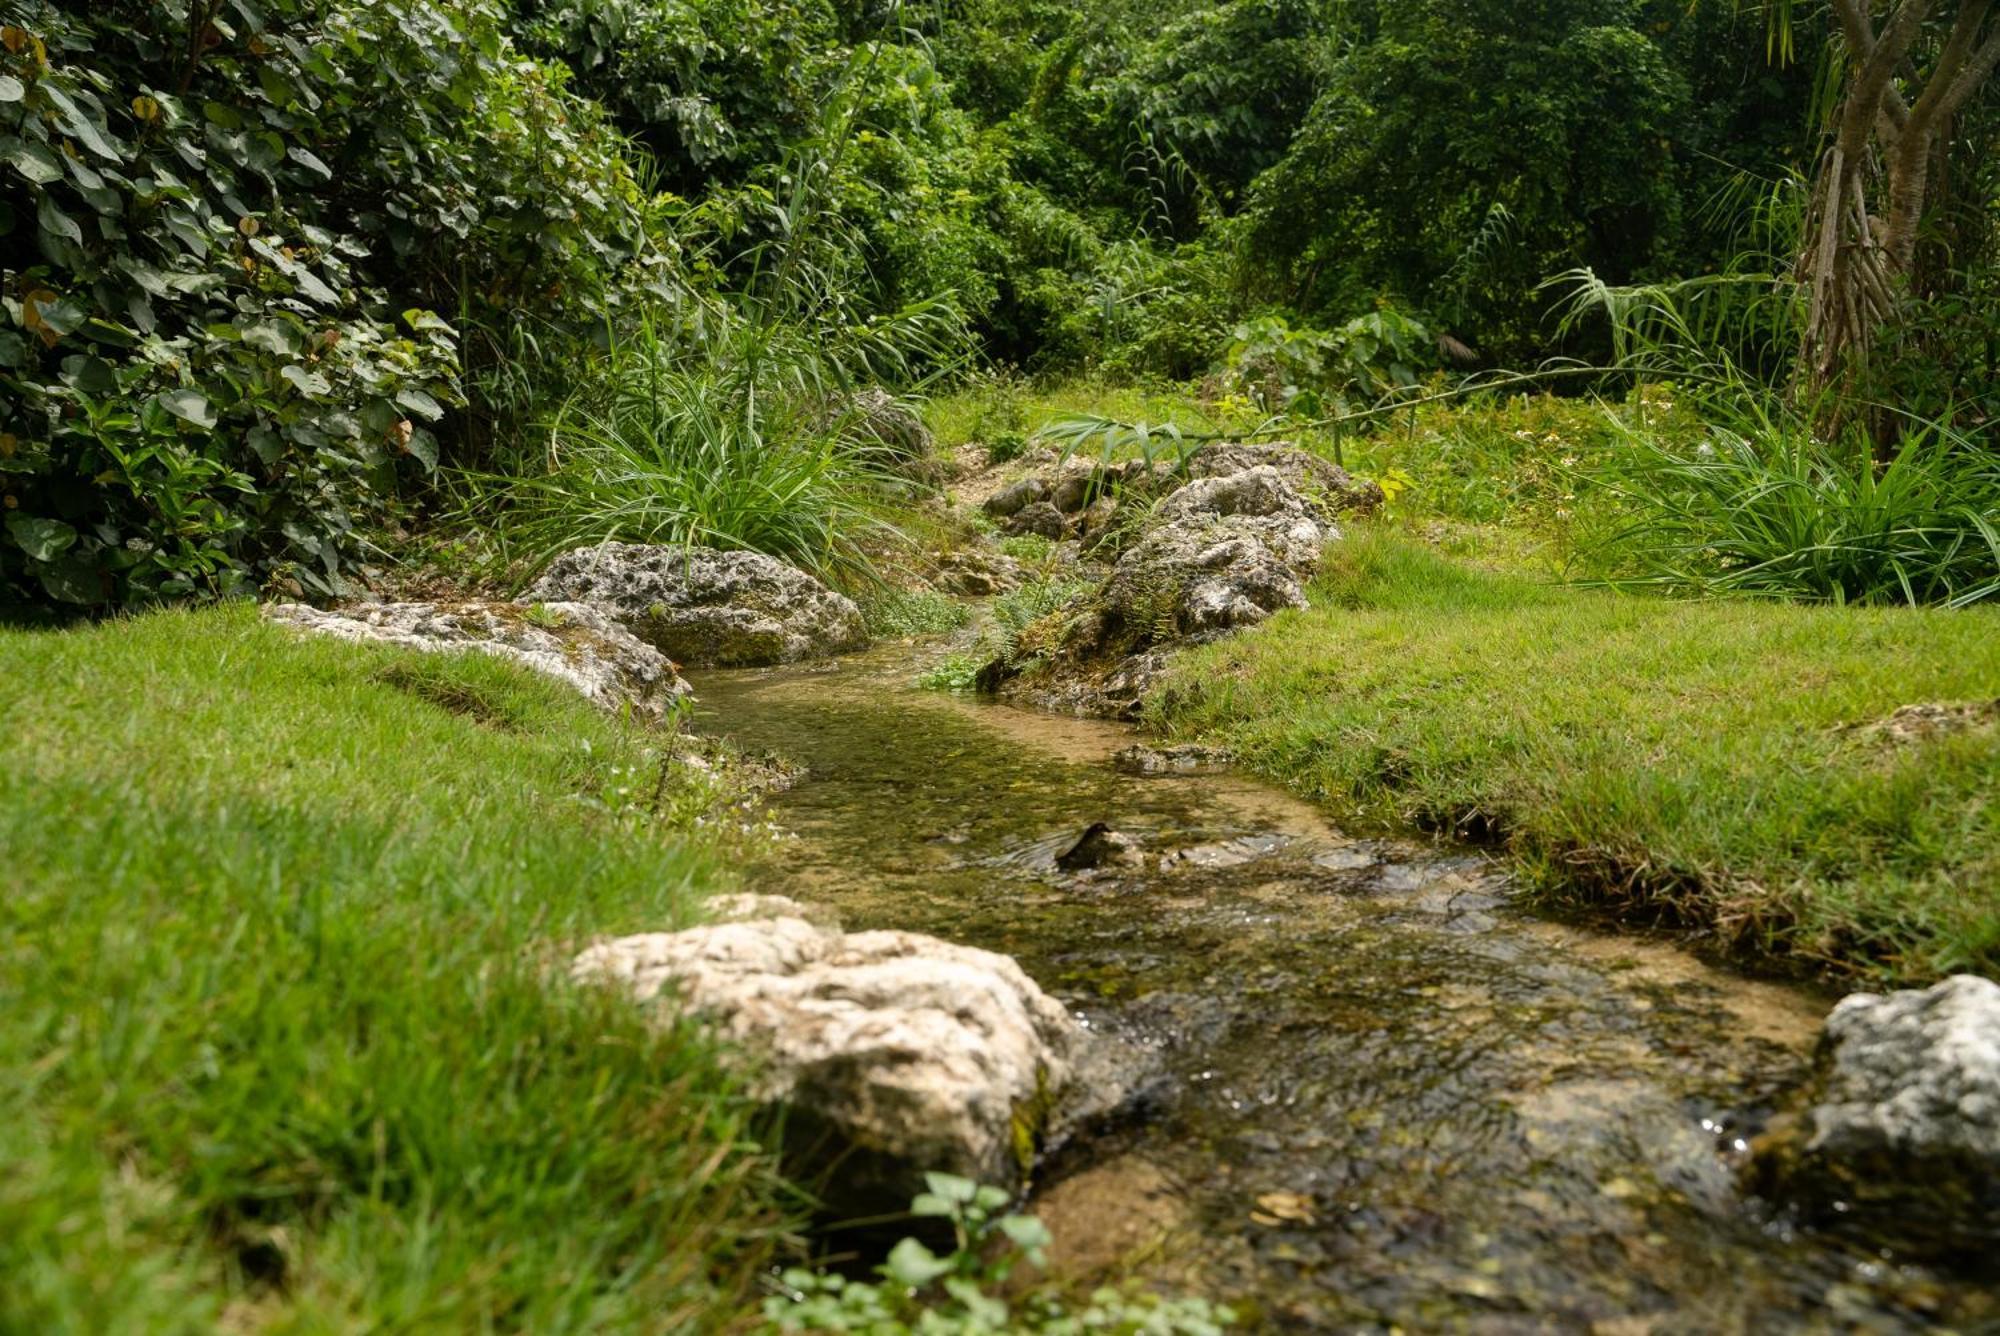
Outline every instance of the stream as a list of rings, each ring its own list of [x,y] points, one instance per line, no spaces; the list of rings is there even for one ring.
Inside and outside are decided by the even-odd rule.
[[[745,887],[830,905],[849,928],[902,927],[1009,954],[1090,1026],[1152,1050],[1165,1077],[1139,1113],[1050,1158],[1030,1203],[1056,1234],[1059,1265],[1076,1278],[1129,1275],[1232,1303],[1248,1330],[1698,1332],[2000,1330],[2000,1292],[1892,1262],[1858,1242],[1803,1230],[1735,1190],[1732,1161],[1777,1097],[1799,1080],[1830,998],[1713,969],[1671,943],[1547,920],[1512,904],[1501,870],[1463,849],[1346,836],[1310,805],[1240,775],[1136,777],[1114,767],[1113,755],[1143,739],[1127,727],[1055,717],[916,688],[907,644],[825,665],[698,675],[702,727],[806,767],[804,778],[770,807],[788,836]],[[1055,859],[1096,821],[1139,841],[1142,864],[1061,873]]]

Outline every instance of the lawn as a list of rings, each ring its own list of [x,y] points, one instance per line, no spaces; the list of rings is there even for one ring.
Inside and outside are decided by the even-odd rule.
[[[651,1029],[628,1003],[549,979],[564,944],[598,931],[669,927],[689,920],[718,875],[716,857],[686,833],[706,795],[670,774],[662,787],[655,738],[599,715],[559,685],[483,656],[431,657],[291,637],[240,606],[142,616],[64,632],[0,632],[0,1276],[0,1330],[33,1332],[280,1330],[689,1330],[740,1313],[784,1217],[779,1186],[750,1112],[694,1028]]]
[[[1541,895],[1700,928],[1729,952],[1858,981],[1914,984],[1960,969],[2000,975],[2000,727],[1992,723],[1948,735],[1898,742],[1866,727],[1907,704],[1992,702],[2000,696],[2000,608],[1945,611],[1676,600],[1564,588],[1522,573],[1476,569],[1391,526],[1364,526],[1337,548],[1306,612],[1284,614],[1252,632],[1183,656],[1158,717],[1174,734],[1219,740],[1353,822],[1403,824],[1503,841]]]

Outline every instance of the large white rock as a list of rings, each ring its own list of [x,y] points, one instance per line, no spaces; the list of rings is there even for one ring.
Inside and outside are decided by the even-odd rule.
[[[1923,1252],[1990,1255],[2000,1244],[2000,983],[1963,974],[1924,990],[1848,996],[1835,1007],[1825,1024],[1809,1101],[1793,1127],[1772,1138],[1760,1153],[1766,1173],[1779,1189],[1813,1206],[1832,1206]]]
[[[922,1173],[937,1169],[1009,1188],[1020,1184],[1038,1143],[1072,1090],[1085,1038],[1082,1028],[1008,957],[898,930],[849,933],[810,922],[798,908],[766,900],[751,911],[779,915],[603,941],[580,953],[572,967],[576,979],[614,982],[644,1001],[670,995],[709,1019],[740,1047],[759,1097],[787,1108],[787,1152],[803,1177],[823,1180],[828,1207],[855,1216],[902,1210],[923,1187]]]
[[[600,610],[584,604],[556,602],[535,607],[504,602],[469,601],[452,603],[406,602],[358,605],[327,611],[300,604],[266,604],[261,611],[266,620],[350,641],[386,643],[424,651],[474,650],[513,660],[569,684],[595,703],[612,710],[629,706],[640,716],[658,718],[671,702],[691,691],[666,657],[622,628]]]
[[[649,545],[612,542],[567,553],[555,559],[532,588],[528,597],[544,600],[590,602],[602,606],[635,634],[682,663],[707,666],[750,666],[802,661],[860,648],[867,643],[866,627],[857,605],[802,571],[763,554],[676,545]]]

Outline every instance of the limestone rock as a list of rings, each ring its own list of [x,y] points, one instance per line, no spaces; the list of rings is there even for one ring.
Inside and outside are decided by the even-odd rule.
[[[531,590],[531,598],[599,603],[638,637],[684,663],[706,666],[755,666],[814,659],[862,647],[868,641],[862,615],[852,602],[805,573],[763,554],[674,545],[645,545],[611,542],[570,552],[553,561]]]
[[[1003,528],[1010,535],[1033,534],[1053,540],[1062,540],[1068,533],[1068,518],[1050,501],[1032,501],[1006,519]]]
[[[1020,561],[1001,553],[968,548],[939,558],[933,585],[948,593],[969,597],[987,597],[1010,592],[1025,583],[1026,575]]]
[[[1326,542],[1339,536],[1271,466],[1261,465],[1242,472],[1191,481],[1161,502],[1144,537],[1121,555],[1098,597],[1097,619],[1085,629],[1085,650],[1131,652],[1162,641],[1204,639],[1261,621],[1277,610],[1307,606],[1303,584],[1319,560]]]
[[[902,1210],[921,1188],[924,1171],[941,1170],[1011,1188],[1021,1182],[1034,1146],[1056,1131],[1068,1105],[1082,1102],[1076,1076],[1087,1035],[1063,1007],[1044,994],[1010,958],[903,931],[844,933],[783,911],[778,916],[605,941],[579,954],[572,969],[578,979],[613,982],[648,1000],[671,990],[741,1046],[760,1097],[788,1108],[786,1152],[794,1171],[811,1183],[831,1167],[824,1190],[830,1210],[850,1217]]]
[[[996,518],[1006,518],[1016,515],[1033,503],[1048,500],[1049,485],[1038,477],[1030,477],[1009,485],[997,491],[984,502],[983,509],[987,514]]]
[[[1757,1150],[1757,1169],[1763,1185],[1821,1214],[1846,1216],[1917,1254],[1992,1257],[2000,1245],[2000,983],[1962,974],[1925,990],[1849,995],[1828,1015],[1804,1111],[1763,1140]]]
[[[895,465],[907,465],[930,460],[936,451],[934,437],[919,415],[880,386],[853,393],[842,405],[843,430],[847,438]]]
[[[556,602],[535,605],[475,601],[451,603],[408,602],[360,605],[329,611],[298,604],[268,604],[261,611],[267,620],[351,641],[393,644],[424,651],[474,650],[510,659],[569,684],[598,705],[616,710],[629,704],[640,716],[659,718],[673,701],[691,691],[666,656],[617,625],[602,610],[584,603]]]
[[[1317,455],[1286,443],[1218,443],[1202,447],[1188,464],[1187,473],[1196,478],[1222,476],[1261,466],[1274,467],[1287,484],[1326,510],[1364,514],[1377,509],[1386,499],[1378,484],[1354,479],[1345,469]]]

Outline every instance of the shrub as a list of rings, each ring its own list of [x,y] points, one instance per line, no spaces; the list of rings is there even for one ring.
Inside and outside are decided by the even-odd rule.
[[[286,578],[314,592],[336,593],[363,547],[357,532],[405,476],[419,476],[439,462],[439,421],[457,398],[458,331],[428,307],[477,318],[494,309],[557,309],[601,286],[640,247],[629,172],[589,111],[563,92],[561,75],[517,58],[501,36],[495,0],[275,1],[259,8],[126,3],[25,6],[0,34],[0,230],[32,241],[11,254],[0,304],[0,497],[9,521],[0,537],[0,601],[101,608]]]

